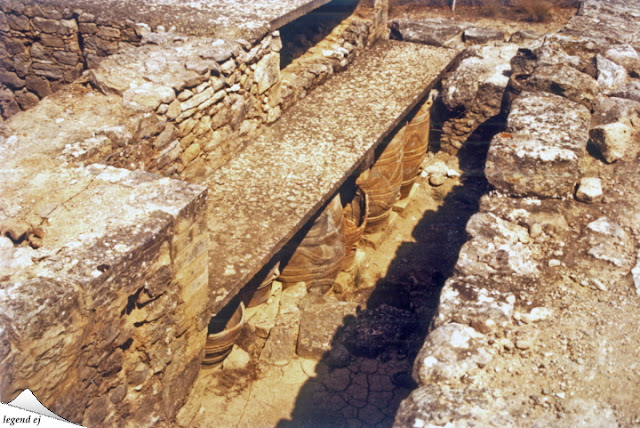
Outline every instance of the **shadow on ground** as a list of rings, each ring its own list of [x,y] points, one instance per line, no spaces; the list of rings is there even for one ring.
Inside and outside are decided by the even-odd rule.
[[[411,376],[413,362],[425,339],[430,322],[438,307],[440,291],[447,278],[451,276],[462,245],[467,241],[466,224],[470,217],[478,211],[479,200],[488,187],[483,171],[489,141],[492,135],[503,130],[504,120],[499,118],[484,126],[475,133],[458,155],[462,173],[461,184],[448,193],[438,211],[427,211],[411,231],[415,242],[403,242],[398,249],[390,266],[387,276],[378,280],[363,309],[355,316],[345,317],[343,325],[333,338],[331,350],[325,354],[318,366],[316,375],[304,384],[298,396],[291,420],[280,420],[278,428],[305,427],[391,427],[400,403],[416,386]]]

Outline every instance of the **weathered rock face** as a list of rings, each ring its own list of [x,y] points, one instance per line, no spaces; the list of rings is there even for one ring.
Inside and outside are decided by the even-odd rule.
[[[579,160],[586,152],[589,125],[591,118],[589,111],[583,106],[556,95],[540,93],[523,93],[513,104],[508,120],[506,132],[498,134],[492,141],[487,158],[486,175],[490,183],[498,190],[510,195],[552,197],[562,197],[572,192],[577,180],[577,169]]]
[[[634,296],[640,283],[637,253],[638,228],[633,226],[638,218],[637,166],[638,90],[636,70],[638,21],[637,5],[619,1],[586,0],[564,31],[533,43],[512,61],[514,76],[510,84],[514,94],[506,130],[492,139],[484,173],[496,190],[482,197],[479,212],[466,224],[470,239],[461,249],[454,275],[445,282],[431,330],[416,361],[413,376],[420,386],[400,405],[394,427],[494,426],[632,426],[637,418],[633,399],[624,400],[625,411],[612,404],[619,386],[608,371],[597,383],[599,401],[593,401],[592,378],[585,382],[581,377],[587,370],[598,370],[600,354],[586,352],[576,359],[577,347],[564,347],[550,370],[526,367],[541,354],[566,342],[579,325],[589,320],[581,311],[607,307],[612,299],[635,302],[627,288],[632,287]],[[548,395],[557,383],[558,373],[576,373],[563,391]],[[610,292],[613,287],[616,293],[589,296],[590,304],[581,303],[583,289],[596,294]],[[623,344],[612,352],[634,359]],[[579,344],[598,348],[598,338]],[[562,410],[553,409],[551,401],[561,402]],[[605,388],[610,392],[607,399],[599,392]],[[621,312],[619,320],[627,319],[629,312]],[[619,334],[626,337],[633,327]],[[593,329],[587,328],[585,336],[590,336]],[[591,138],[589,154],[585,151]]]
[[[47,220],[41,225],[39,246],[22,266],[13,265],[0,282],[0,298],[3,308],[0,360],[4,370],[0,385],[1,401],[9,401],[25,388],[30,388],[43,403],[59,415],[87,426],[105,424],[151,426],[172,421],[199,369],[206,330],[207,290],[207,249],[204,189],[140,172],[133,172],[100,166],[87,169],[44,171],[20,189],[31,197],[39,196],[40,206],[24,199],[21,209],[46,215]],[[65,179],[70,174],[78,183],[60,192],[56,199],[42,197],[42,184]],[[9,169],[2,179],[9,187],[29,176],[23,169]],[[79,234],[75,225],[92,216],[94,225],[91,231]],[[12,243],[2,251],[2,260],[21,249]],[[107,204],[124,216],[114,216],[105,208]],[[8,225],[3,214],[0,224]],[[13,209],[8,207],[2,213],[12,213]],[[95,209],[96,205],[103,206],[99,214]]]
[[[120,22],[116,21],[107,23],[88,13],[74,14],[69,11],[47,6],[19,5],[9,2],[3,2],[0,8],[0,53],[3,59],[0,65],[0,81],[7,90],[4,102],[0,102],[0,116],[6,119],[19,111],[33,107],[42,98],[57,90],[63,85],[77,80],[86,68],[96,66],[102,58],[115,53],[121,45],[139,45],[141,37],[133,21]]]
[[[330,351],[333,345],[332,341],[337,331],[344,323],[347,316],[355,316],[356,312],[357,304],[350,302],[341,302],[334,298],[317,296],[308,298],[304,305],[297,345],[297,354],[303,357],[320,360],[326,352]]]
[[[463,33],[469,25],[462,24],[451,20],[441,19],[417,20],[398,19],[390,21],[391,32],[391,36],[400,40],[423,43],[435,46],[452,48],[462,46],[463,43],[462,38]]]
[[[456,70],[448,76],[443,87],[442,97],[444,105],[451,111],[462,111],[443,124],[441,143],[441,148],[449,153],[455,154],[471,134],[481,125],[489,119],[499,114],[501,110],[504,92],[509,82],[510,61],[518,50],[518,46],[510,43],[505,45],[476,47],[468,48],[463,54],[464,58]]]

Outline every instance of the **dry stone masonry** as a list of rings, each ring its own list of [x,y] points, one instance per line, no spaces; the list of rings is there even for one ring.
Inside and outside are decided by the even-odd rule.
[[[276,122],[282,113],[330,75],[343,69],[375,40],[369,33],[375,27],[365,14],[351,17],[288,71],[280,71],[281,42],[277,27],[323,2],[301,1],[254,5],[262,20],[250,19],[231,2],[218,3],[224,22],[192,9],[199,5],[175,6],[176,28],[167,28],[164,22],[170,10],[150,2],[136,3],[135,12],[124,2],[81,2],[73,9],[54,0],[34,3],[3,2],[0,24],[2,53],[3,117],[0,148],[2,192],[0,207],[0,298],[3,302],[0,395],[4,403],[28,387],[53,411],[83,425],[171,426],[200,368],[209,319],[223,304],[210,298],[219,284],[212,283],[208,264],[219,265],[221,254],[209,255],[207,188],[170,179],[177,176],[195,183],[230,159],[257,135],[258,127]],[[184,25],[189,17],[199,17],[192,28]],[[304,85],[295,80],[298,75],[305,76]]]
[[[638,168],[637,73],[637,62],[638,6],[629,2],[586,0],[562,31],[537,40],[529,40],[510,61],[511,78],[503,92],[508,114],[506,129],[491,139],[485,169],[486,177],[494,189],[481,198],[480,210],[466,224],[470,240],[461,248],[454,275],[443,285],[437,314],[415,364],[413,376],[420,386],[401,404],[394,427],[430,427],[463,426],[512,427],[635,426],[639,421],[634,397],[613,398],[621,389],[619,378],[611,379],[611,365],[636,359],[623,343],[627,331],[618,323],[613,330],[626,332],[603,338],[612,331],[603,328],[599,313],[611,304],[618,311],[636,311],[637,304],[638,192]],[[457,90],[455,83],[468,74],[464,60],[443,85],[444,96]],[[606,340],[617,342],[616,350],[606,355],[587,349]],[[606,293],[587,304],[577,287],[592,293]],[[465,143],[465,133],[444,130],[444,138],[461,135],[459,143]],[[472,97],[463,92],[450,98],[462,104]],[[594,337],[588,345],[576,343],[577,337]],[[630,385],[639,380],[636,372],[628,378]],[[482,75],[471,81],[483,82]]]

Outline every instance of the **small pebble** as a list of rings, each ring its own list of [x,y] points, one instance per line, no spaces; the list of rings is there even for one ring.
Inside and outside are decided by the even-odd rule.
[[[431,175],[429,179],[429,182],[432,186],[436,187],[440,186],[446,182],[446,176],[438,174],[436,175]]]
[[[556,267],[561,266],[561,262],[559,260],[555,259],[550,259],[548,262],[548,266],[551,267]]]
[[[535,223],[530,226],[529,231],[529,235],[534,239],[538,237],[543,233],[542,227],[539,223]]]

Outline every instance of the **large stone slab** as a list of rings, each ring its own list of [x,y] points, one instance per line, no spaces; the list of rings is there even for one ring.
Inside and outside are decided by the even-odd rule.
[[[157,30],[159,25],[168,30],[174,26],[176,32],[191,35],[215,35],[224,39],[236,39],[243,38],[250,41],[284,25],[320,6],[329,2],[329,0],[263,0],[247,2],[239,2],[235,0],[218,0],[214,2],[206,0],[197,0],[186,2],[181,2],[154,0],[75,0],[72,5],[76,10],[115,22],[128,20],[148,24],[152,30]],[[69,9],[69,2],[65,0],[49,0],[39,1],[27,0],[23,6],[33,6],[33,4],[43,4],[54,9],[63,10]]]
[[[211,175],[206,182],[209,192],[210,273],[210,283],[216,308],[220,308],[298,231],[399,123],[402,118],[425,96],[458,53],[454,50],[391,41],[381,42],[357,58],[347,70],[335,76],[285,113],[281,118],[235,158]]]
[[[333,340],[340,327],[344,325],[346,316],[356,316],[357,303],[351,302],[341,302],[334,298],[321,296],[314,296],[307,299],[304,307],[300,327],[300,333],[298,337],[297,350],[297,354],[303,357],[320,360],[326,352],[330,351],[334,345]]]
[[[434,18],[432,19],[397,19],[390,22],[391,32],[392,37],[401,40],[426,44],[434,46],[456,48],[463,46],[463,42],[462,38],[464,31],[472,25],[451,20],[440,18]]]
[[[532,93],[524,92],[513,104],[508,120],[506,132],[500,133],[492,139],[487,158],[485,171],[488,180],[499,191],[510,195],[550,197],[559,198],[571,193],[579,180],[578,161],[585,154],[591,116],[586,107],[559,96],[545,93]]]

